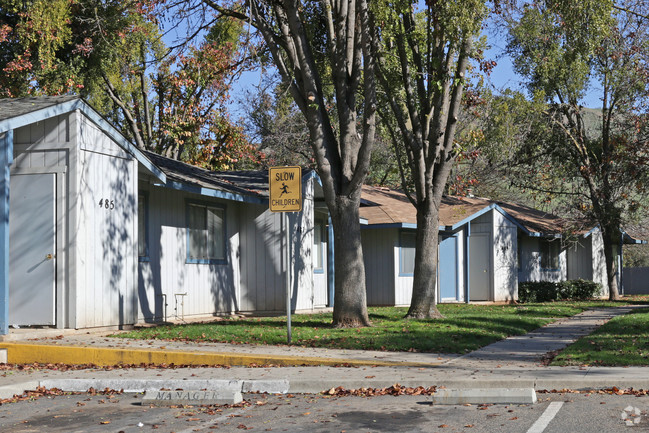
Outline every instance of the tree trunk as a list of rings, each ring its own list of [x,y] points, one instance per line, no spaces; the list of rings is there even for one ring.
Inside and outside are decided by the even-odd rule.
[[[335,272],[335,294],[334,298],[333,327],[353,327],[370,326],[366,303],[365,275],[361,242],[361,236],[359,216],[360,192],[356,199],[344,196],[337,196],[335,200],[335,208],[331,214],[334,236],[335,252],[334,256]]]
[[[430,197],[421,204],[417,211],[417,230],[414,275],[411,304],[406,317],[419,319],[426,318],[439,318],[443,317],[437,308],[436,284],[437,278],[438,250],[439,224],[439,207],[434,205],[433,201]]]
[[[615,262],[614,247],[615,243],[611,234],[616,232],[618,230],[603,229],[602,232],[604,248],[604,252],[606,271],[609,294],[609,300],[619,300],[620,298],[617,282],[617,278],[615,266]]]

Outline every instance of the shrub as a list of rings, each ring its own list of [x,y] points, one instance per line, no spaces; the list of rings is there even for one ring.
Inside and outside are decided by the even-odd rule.
[[[563,287],[563,299],[584,300],[591,299],[600,294],[601,294],[602,290],[601,284],[588,280],[579,279],[575,280],[569,280],[562,283]]]
[[[519,303],[549,302],[563,300],[585,300],[592,299],[601,292],[601,285],[592,281],[578,279],[559,282],[539,281],[541,282],[523,282],[519,283]]]

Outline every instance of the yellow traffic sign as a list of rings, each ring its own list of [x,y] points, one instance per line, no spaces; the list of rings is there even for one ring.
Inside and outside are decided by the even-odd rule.
[[[269,167],[269,206],[271,212],[298,212],[302,210],[302,194],[301,167],[293,166],[285,167]]]

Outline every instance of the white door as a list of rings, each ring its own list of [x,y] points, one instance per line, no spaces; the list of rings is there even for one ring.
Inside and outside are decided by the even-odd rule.
[[[470,301],[486,301],[491,300],[490,245],[490,236],[487,234],[483,235],[471,235],[469,238],[469,246],[470,250],[469,255],[470,265],[469,279],[469,293]]]
[[[26,175],[11,175],[10,184],[10,215],[9,300],[9,325],[55,325],[55,262],[56,243],[55,238],[55,174],[30,174]]]

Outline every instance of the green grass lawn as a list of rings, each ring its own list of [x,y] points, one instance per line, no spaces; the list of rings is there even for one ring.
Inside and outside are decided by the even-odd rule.
[[[575,365],[630,366],[649,365],[649,308],[644,308],[613,319],[599,328],[594,333],[582,338],[559,353],[557,357],[553,360],[552,365]]]
[[[540,304],[508,305],[482,305],[448,304],[440,305],[439,310],[446,318],[437,320],[404,320],[406,308],[383,307],[368,309],[373,327],[350,329],[338,329],[331,326],[332,314],[308,314],[292,316],[292,335],[293,345],[309,347],[395,351],[448,353],[465,353],[510,336],[524,334],[559,318],[571,316],[591,307],[601,307],[619,305],[623,303],[596,302],[560,302]],[[277,345],[286,343],[286,317],[226,318],[212,322],[181,325],[164,325],[118,334],[119,337],[142,339],[156,339],[205,342],[225,342],[239,344],[262,344]]]

